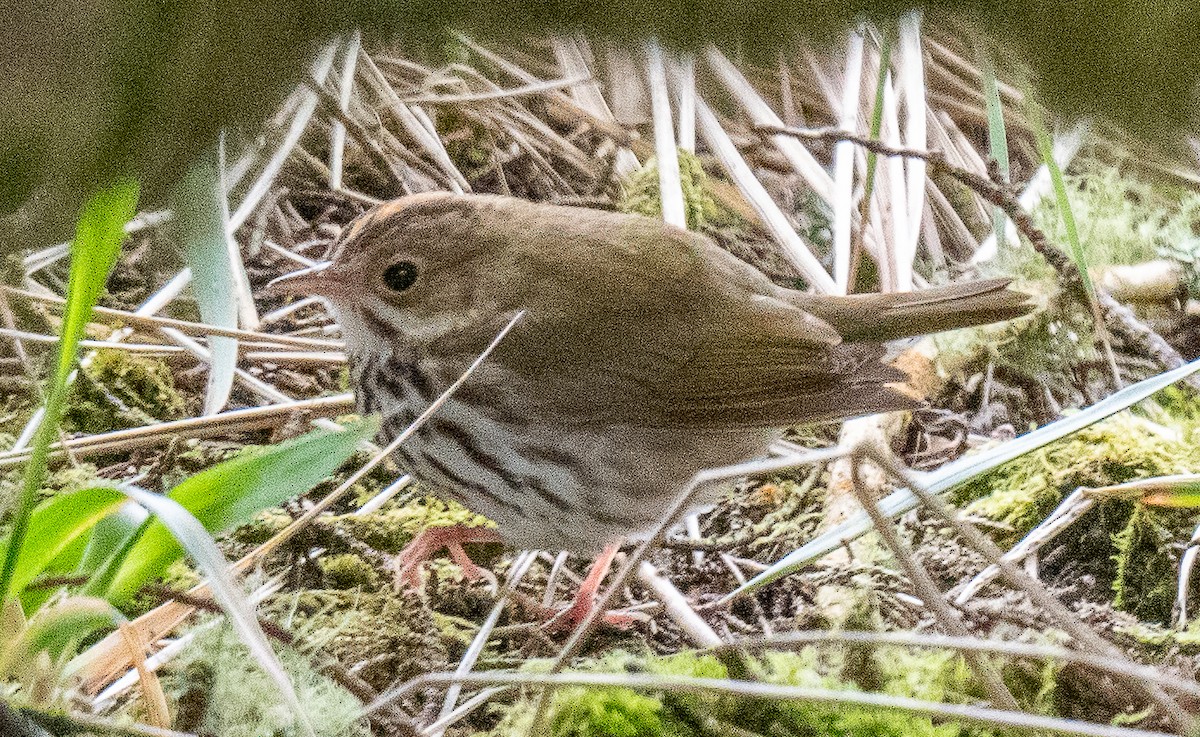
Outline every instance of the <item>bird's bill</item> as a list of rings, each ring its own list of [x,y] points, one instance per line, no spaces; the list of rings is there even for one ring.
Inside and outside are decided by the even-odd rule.
[[[265,287],[266,294],[289,295],[301,294],[334,297],[344,294],[348,287],[336,274],[329,272],[333,262],[320,262],[308,268],[282,275],[268,283]]]

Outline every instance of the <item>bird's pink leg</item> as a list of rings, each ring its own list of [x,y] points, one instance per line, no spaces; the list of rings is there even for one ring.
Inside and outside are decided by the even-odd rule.
[[[426,528],[416,535],[395,558],[397,584],[407,586],[418,591],[422,588],[421,564],[432,559],[440,549],[446,548],[453,561],[460,566],[466,577],[473,580],[483,578],[495,584],[495,577],[488,571],[473,563],[462,546],[468,543],[498,543],[503,541],[495,528],[460,525]]]
[[[596,596],[599,592],[601,583],[609,571],[620,548],[619,542],[607,546],[594,561],[577,594],[571,605],[557,613],[546,622],[545,627],[552,630],[573,629],[586,619],[594,609]],[[605,622],[625,629],[641,619],[637,616],[606,611],[602,618]]]

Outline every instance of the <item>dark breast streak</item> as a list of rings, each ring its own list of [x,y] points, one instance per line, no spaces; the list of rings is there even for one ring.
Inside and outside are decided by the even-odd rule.
[[[520,406],[506,406],[498,397],[502,387],[465,386],[465,391],[451,398],[395,451],[396,461],[434,491],[494,520],[516,546],[594,552],[604,544],[646,524],[645,511],[635,504],[596,504],[595,494],[623,495],[618,481],[599,472],[604,466],[588,456],[586,440],[573,433],[552,431],[536,423],[530,426],[520,421]],[[360,413],[382,415],[381,436],[389,442],[405,431],[444,389],[445,371],[440,371],[436,360],[419,357],[416,351],[400,349],[389,355],[374,351],[350,354],[350,365]]]
[[[504,481],[516,475],[500,459],[482,449],[483,439],[473,437],[468,430],[435,414],[394,451],[399,463],[420,479],[469,508],[478,509],[482,500],[489,506],[508,508],[514,506],[477,477],[487,472]],[[399,350],[385,360],[377,354],[350,357],[356,388],[356,402],[360,413],[382,415],[381,434],[389,443],[407,429],[442,392],[412,350]],[[436,451],[446,440],[453,441],[461,457],[453,459],[441,457]]]

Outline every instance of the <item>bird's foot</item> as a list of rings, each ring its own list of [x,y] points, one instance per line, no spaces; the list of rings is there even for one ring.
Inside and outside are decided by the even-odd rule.
[[[549,617],[542,627],[548,631],[555,632],[575,629],[592,615],[595,608],[596,598],[603,580],[610,569],[619,550],[619,544],[609,544],[593,563],[574,600],[569,606],[560,610],[548,610]],[[647,621],[648,617],[642,614],[608,611],[596,619],[625,630],[638,622]]]
[[[576,597],[574,601],[566,607],[558,610],[548,608],[544,610],[548,617],[541,627],[547,632],[556,633],[572,631],[577,628],[589,617],[595,608],[594,596],[585,597],[581,595]],[[628,629],[639,623],[649,621],[649,617],[641,613],[610,610],[597,617],[597,621],[619,629]]]
[[[426,528],[416,535],[394,559],[396,588],[407,587],[419,592],[423,587],[422,564],[432,559],[437,552],[444,548],[448,551],[452,560],[462,569],[464,576],[470,580],[486,580],[494,592],[498,591],[498,582],[491,572],[475,564],[462,546],[469,543],[498,543],[503,541],[495,528],[460,525]]]

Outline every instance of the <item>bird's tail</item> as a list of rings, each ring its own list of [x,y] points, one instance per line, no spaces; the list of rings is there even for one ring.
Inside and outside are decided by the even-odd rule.
[[[1008,288],[1010,279],[990,279],[939,286],[913,292],[864,294],[839,297],[798,293],[793,300],[796,305],[831,324],[848,342],[862,341],[879,342],[1008,320],[1029,313],[1035,306],[1029,295]]]

